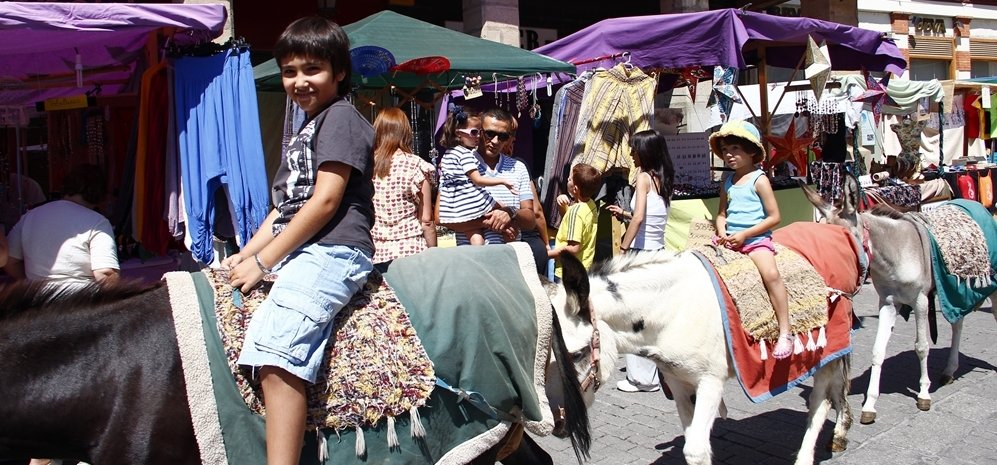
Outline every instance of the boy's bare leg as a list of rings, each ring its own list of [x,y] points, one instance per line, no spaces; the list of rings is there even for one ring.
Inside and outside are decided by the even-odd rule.
[[[306,397],[304,380],[281,368],[265,366],[260,369],[262,380],[266,413],[266,429],[267,461],[268,465],[298,465],[303,442],[306,418]]]

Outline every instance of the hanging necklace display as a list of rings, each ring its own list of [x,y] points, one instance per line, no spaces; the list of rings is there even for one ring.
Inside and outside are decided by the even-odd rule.
[[[420,152],[422,147],[422,135],[420,130],[419,117],[419,107],[413,98],[409,103],[409,116],[413,133],[413,150],[415,154],[421,156]]]
[[[438,163],[439,154],[437,149],[437,145],[435,139],[435,130],[430,129],[429,146],[430,148],[427,155],[434,167],[439,166]],[[430,112],[430,128],[434,128],[436,124],[438,116],[435,104]],[[480,77],[478,77],[478,96],[481,96],[480,85]]]
[[[516,100],[517,118],[521,116],[523,110],[527,109],[529,105],[529,101],[527,91],[525,85],[525,79],[523,76],[517,77]]]
[[[500,107],[498,87],[497,73],[493,73],[493,89],[495,106]]]
[[[89,112],[85,115],[86,127],[86,139],[89,162],[102,166],[104,157],[104,122],[102,110],[95,112]]]
[[[538,80],[534,82],[534,86],[532,92],[532,105],[530,105],[528,114],[533,121],[533,125],[535,129],[539,129],[541,121],[542,115],[541,108],[538,103],[537,94],[537,87],[541,81],[542,77],[538,73]]]

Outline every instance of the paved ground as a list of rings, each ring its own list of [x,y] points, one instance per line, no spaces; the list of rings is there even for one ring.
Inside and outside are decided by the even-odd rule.
[[[865,325],[853,337],[851,406],[855,422],[849,433],[848,451],[832,455],[824,447],[831,435],[833,411],[817,443],[816,462],[833,465],[856,464],[912,465],[925,464],[974,464],[997,463],[997,371],[993,364],[997,364],[997,327],[988,307],[967,316],[963,332],[962,353],[955,383],[947,386],[932,385],[933,408],[927,412],[918,411],[915,405],[918,376],[917,358],[913,349],[914,323],[898,319],[884,365],[877,421],[871,425],[861,425],[858,421],[868,381],[872,346],[878,321],[877,297],[871,286],[867,285],[856,298],[855,311]],[[661,393],[623,393],[615,389],[616,381],[625,376],[617,369],[611,382],[600,390],[591,413],[593,431],[592,464],[685,464],[681,451],[684,441],[674,404]],[[806,414],[805,403],[811,382],[760,404],[751,404],[734,380],[726,386],[725,400],[729,413],[727,420],[717,419],[712,433],[713,463],[734,465],[753,464],[791,464],[802,438]],[[951,329],[939,314],[939,344],[933,347],[928,358],[933,382],[944,367],[951,338]],[[540,444],[554,455],[557,465],[577,464],[569,442],[554,438],[540,438]]]

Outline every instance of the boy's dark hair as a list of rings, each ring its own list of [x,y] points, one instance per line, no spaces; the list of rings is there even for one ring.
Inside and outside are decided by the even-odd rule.
[[[755,164],[763,162],[763,153],[755,143],[745,138],[734,135],[728,135],[721,138],[720,148],[726,145],[738,144],[746,152],[752,155],[752,159]]]
[[[308,16],[294,21],[287,27],[278,39],[274,47],[274,55],[278,63],[287,58],[297,56],[306,56],[330,61],[334,75],[345,71],[345,78],[338,83],[337,96],[345,96],[350,92],[351,80],[351,66],[349,38],[340,26],[328,19],[317,16]]]
[[[62,191],[64,196],[81,195],[84,201],[93,204],[100,204],[104,199],[107,193],[107,181],[104,171],[96,165],[90,164],[83,164],[76,167],[68,174],[63,179]]]
[[[670,156],[665,138],[655,130],[646,130],[634,134],[630,140],[630,144],[636,155],[641,169],[650,173],[657,178],[660,185],[658,193],[662,196],[666,205],[670,205],[674,182],[675,171]]]
[[[602,176],[600,172],[590,165],[584,164],[573,165],[571,174],[573,183],[579,190],[579,195],[586,200],[590,199],[598,193],[602,185]]]

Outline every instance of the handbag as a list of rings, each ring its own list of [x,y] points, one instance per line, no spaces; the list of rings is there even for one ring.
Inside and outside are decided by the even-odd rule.
[[[970,174],[962,174],[958,176],[958,185],[962,198],[969,200],[978,201],[977,188],[975,181]]]
[[[980,174],[978,183],[979,185],[979,201],[985,208],[989,208],[993,207],[994,203],[993,180],[992,182],[991,171],[987,170],[985,174]]]

